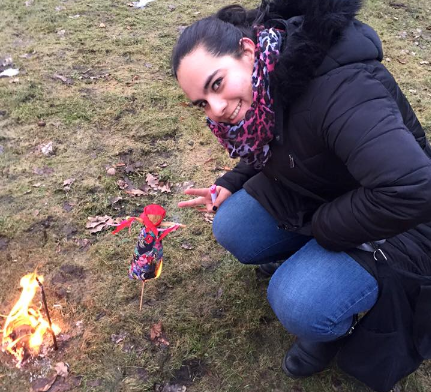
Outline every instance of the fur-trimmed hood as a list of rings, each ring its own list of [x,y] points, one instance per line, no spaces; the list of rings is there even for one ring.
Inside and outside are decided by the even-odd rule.
[[[286,33],[280,58],[273,75],[274,84],[283,98],[284,104],[288,105],[298,98],[304,91],[310,80],[317,76],[324,74],[337,67],[351,63],[382,58],[382,50],[380,41],[374,30],[368,26],[356,20],[355,16],[361,6],[361,0],[273,0],[269,5],[271,14],[285,20]]]

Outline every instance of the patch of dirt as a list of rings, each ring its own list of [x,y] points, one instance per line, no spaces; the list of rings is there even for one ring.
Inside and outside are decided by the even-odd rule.
[[[183,361],[183,362],[180,368],[176,370],[174,370],[173,377],[170,381],[170,383],[175,384],[179,384],[187,386],[191,385],[197,380],[203,377],[207,372],[207,366],[203,360],[196,358]]]
[[[6,250],[10,241],[8,238],[0,235],[0,251]]]

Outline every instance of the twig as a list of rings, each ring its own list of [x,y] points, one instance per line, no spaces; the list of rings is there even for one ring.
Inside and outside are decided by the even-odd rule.
[[[47,304],[46,297],[44,290],[44,288],[42,284],[36,276],[36,280],[41,288],[42,298],[47,316],[49,324],[51,334],[52,334],[54,345],[54,349],[57,350],[58,350],[57,340],[55,334],[53,330],[49,312]]]
[[[146,281],[142,281],[141,295],[140,300],[140,309],[138,310],[142,311],[143,297],[145,282]]]
[[[160,227],[168,227],[172,226],[177,225],[182,228],[184,228],[187,226],[179,223],[165,221],[160,224]]]

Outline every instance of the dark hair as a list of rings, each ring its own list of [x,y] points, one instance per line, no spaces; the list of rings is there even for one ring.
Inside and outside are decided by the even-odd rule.
[[[237,5],[231,5],[221,9],[214,15],[200,20],[185,29],[179,38],[173,50],[171,59],[173,74],[177,77],[178,68],[182,59],[196,48],[201,45],[210,53],[214,56],[232,55],[237,58],[241,55],[242,51],[240,44],[240,40],[244,37],[250,38],[255,42],[256,38],[253,32],[253,26],[257,25],[263,17],[262,6],[258,9],[248,11],[241,6]]]

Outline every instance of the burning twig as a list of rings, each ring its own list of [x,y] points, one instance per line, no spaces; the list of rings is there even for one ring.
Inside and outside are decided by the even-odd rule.
[[[45,333],[49,330],[54,334],[58,334],[61,330],[56,324],[52,324],[50,318],[49,322],[43,318],[39,308],[31,305],[33,299],[37,290],[43,281],[43,277],[39,276],[35,273],[31,273],[22,277],[20,281],[22,291],[20,296],[7,317],[3,328],[2,351],[6,351],[13,355],[17,361],[17,367],[21,367],[27,358],[39,354],[40,348],[43,343]],[[46,299],[42,288],[43,300],[48,317],[49,317]],[[54,343],[56,344],[55,338]]]
[[[39,285],[40,289],[41,287],[42,298],[45,309],[46,312],[49,325],[49,329],[52,335],[54,344],[54,349],[58,351],[58,347],[55,333],[52,327],[52,324],[48,308],[47,304],[46,297],[43,285],[38,278],[37,276],[36,279],[36,280]]]

